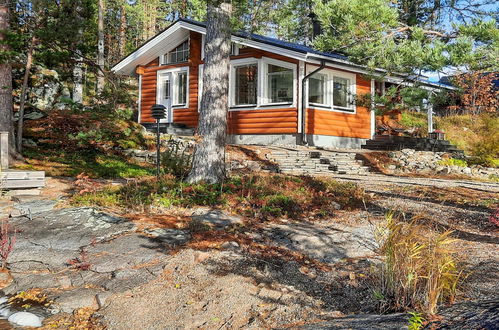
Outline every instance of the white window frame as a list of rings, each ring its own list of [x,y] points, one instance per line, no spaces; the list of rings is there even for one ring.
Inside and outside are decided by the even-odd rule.
[[[310,78],[314,77],[313,76],[309,77],[307,81],[307,93],[306,91],[307,98],[307,102],[310,106],[315,107],[326,108],[330,108],[331,102],[331,94],[330,90],[331,84],[330,85],[331,76],[327,73],[321,71],[313,75],[319,75],[326,76],[325,84],[324,88],[326,93],[324,96],[324,99],[325,103],[323,103],[309,102],[309,84]]]
[[[248,58],[233,60],[230,62],[229,93],[229,101],[230,108],[251,108],[258,107],[259,104],[261,104],[261,84],[262,86],[261,71],[262,67],[261,63],[258,59],[251,57],[253,58]],[[257,103],[253,104],[244,104],[236,105],[235,102],[236,74],[235,67],[243,66],[248,65],[252,65],[257,64]]]
[[[172,109],[174,108],[181,109],[189,107],[189,82],[190,84],[189,77],[189,69],[188,65],[183,67],[178,67],[169,69],[159,70],[157,72],[157,84],[156,103],[160,103],[161,95],[164,95],[164,85],[161,80],[160,77],[165,74],[172,73],[172,96],[171,94],[172,102]],[[177,98],[178,86],[177,81],[178,83],[178,72],[186,72],[186,104],[179,104]]]
[[[190,53],[190,46],[189,37],[187,37],[180,42],[174,47],[170,49],[164,54],[160,57],[161,59],[161,65],[174,65],[183,63],[187,63],[189,59]],[[187,41],[188,43],[188,50],[189,54],[188,59],[186,62],[181,62],[169,63],[168,60],[169,54],[176,48],[186,42]]]
[[[262,57],[261,61],[262,65],[261,75],[262,85],[262,89],[261,93],[262,97],[260,105],[266,106],[277,105],[285,105],[296,106],[296,102],[297,80],[297,65],[293,63],[278,60],[266,57]],[[272,65],[292,70],[293,78],[293,85],[292,89],[293,93],[293,97],[291,102],[270,102],[268,86],[268,65]]]
[[[229,106],[231,111],[244,110],[252,110],[278,108],[284,106],[292,108],[297,106],[297,88],[298,84],[297,73],[297,64],[266,57],[259,58],[249,57],[250,58],[235,59],[230,61],[229,92]],[[267,82],[268,64],[289,68],[293,70],[293,102],[284,102],[270,103],[268,99]],[[256,64],[258,72],[257,85],[257,103],[255,104],[235,105],[235,67],[251,64]],[[202,79],[202,74],[199,78]]]
[[[308,79],[306,85],[306,102],[308,108],[338,112],[352,114],[357,114],[357,108],[355,100],[357,86],[356,81],[356,74],[332,69],[328,68],[325,68],[318,72],[320,73],[327,74],[328,78],[326,85],[326,91],[327,95],[325,97],[327,104],[322,104],[310,103],[308,98],[309,92],[309,84]],[[334,100],[333,99],[334,77],[342,78],[350,80],[349,93],[349,103],[352,105],[349,107],[342,107],[333,105]],[[307,74],[315,70],[317,67],[311,67],[307,69]]]

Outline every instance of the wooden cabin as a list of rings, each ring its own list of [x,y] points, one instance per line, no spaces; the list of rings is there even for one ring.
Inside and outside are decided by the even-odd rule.
[[[254,34],[234,33],[232,36],[228,125],[229,142],[241,144],[279,144],[283,145],[306,144],[316,146],[358,148],[375,134],[375,114],[369,107],[360,106],[355,102],[361,94],[374,93],[377,85],[374,80],[366,77],[367,69],[349,61],[346,57],[340,54],[321,52],[308,47]],[[171,105],[171,109],[163,124],[182,124],[192,128],[197,127],[202,87],[205,25],[196,21],[180,19],[144,44],[113,67],[112,71],[121,75],[137,75],[139,82],[139,122],[148,128],[155,122],[151,115],[151,107],[155,104]]]

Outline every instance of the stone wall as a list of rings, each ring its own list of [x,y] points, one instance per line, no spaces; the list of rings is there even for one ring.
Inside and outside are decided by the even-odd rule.
[[[478,165],[459,166],[455,165],[444,165],[446,159],[452,158],[465,160],[465,157],[459,153],[455,154],[443,152],[420,151],[416,151],[412,149],[403,149],[400,151],[392,151],[387,154],[392,159],[394,163],[386,167],[389,172],[395,174],[405,173],[461,175],[465,175],[487,179],[494,177],[499,177],[499,168],[491,168]]]

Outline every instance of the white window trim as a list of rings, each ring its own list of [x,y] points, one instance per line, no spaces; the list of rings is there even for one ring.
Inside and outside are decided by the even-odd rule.
[[[277,60],[272,58],[264,57],[259,59],[254,57],[247,58],[230,60],[229,97],[229,101],[230,111],[237,111],[265,109],[273,109],[282,108],[283,105],[291,108],[297,106],[297,97],[296,93],[298,84],[297,75],[297,65],[289,62]],[[272,103],[268,102],[267,79],[268,64],[289,68],[293,70],[293,102],[284,102]],[[253,104],[235,105],[235,72],[234,67],[251,64],[256,64],[258,72],[257,89],[257,103]]]
[[[176,48],[181,45],[186,41],[188,41],[188,45],[189,55],[190,53],[190,47],[189,36],[188,36],[185,38],[180,42],[160,56],[160,61],[161,61],[160,65],[173,65],[178,64],[185,63],[187,62],[180,62],[172,63],[168,63],[168,56],[170,52]]]
[[[331,104],[330,98],[331,100],[331,95],[330,91],[331,85],[330,80],[332,79],[331,75],[325,72],[321,71],[316,74],[319,75],[324,75],[326,76],[326,80],[325,85],[326,95],[324,95],[324,98],[326,103],[320,103],[310,102],[308,101],[309,91],[309,84],[310,78],[306,81],[307,86],[306,87],[307,103],[310,107],[314,107],[327,109],[331,108]]]
[[[229,92],[229,100],[230,100],[229,104],[231,108],[239,108],[258,107],[258,104],[260,104],[261,86],[261,61],[255,58],[245,58],[243,59],[232,60],[230,63]],[[235,105],[235,93],[236,83],[235,85],[236,80],[235,75],[236,77],[235,67],[240,66],[249,65],[257,64],[257,104],[245,104]]]
[[[156,103],[160,103],[160,99],[164,92],[163,88],[163,84],[159,77],[165,74],[172,73],[172,109],[184,109],[189,108],[189,83],[190,85],[189,76],[189,69],[188,65],[183,67],[178,67],[169,69],[159,70],[157,72],[157,84],[156,99]],[[178,75],[174,74],[179,72],[186,72],[186,84],[187,88],[186,93],[186,104],[178,104],[176,99],[178,90],[177,83]]]
[[[278,60],[266,57],[262,57],[261,61],[262,65],[262,92],[261,90],[262,99],[260,105],[270,106],[273,105],[287,105],[295,107],[297,98],[296,94],[297,88],[297,68],[296,64],[288,62]],[[293,97],[292,102],[269,102],[268,79],[268,64],[290,69],[291,69],[293,74],[293,85],[292,89],[293,93]]]
[[[336,112],[351,114],[357,114],[357,106],[355,100],[357,86],[356,81],[356,74],[354,73],[345,72],[327,68],[325,68],[318,73],[327,74],[328,76],[328,80],[326,88],[327,94],[326,98],[327,104],[321,104],[309,103],[308,98],[309,83],[307,79],[306,86],[306,98],[307,108]],[[342,107],[333,105],[333,87],[334,77],[344,78],[350,80],[350,94],[352,106],[350,107]],[[307,74],[311,72],[317,68],[313,67],[307,69]]]

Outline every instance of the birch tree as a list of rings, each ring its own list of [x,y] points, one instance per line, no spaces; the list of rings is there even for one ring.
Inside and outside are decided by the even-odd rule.
[[[229,66],[230,60],[230,43],[231,29],[230,18],[232,10],[231,2],[211,0],[207,4],[207,17],[203,87],[198,128],[198,143],[195,150],[192,168],[186,181],[193,183],[203,181],[209,183],[219,183],[225,178],[225,150],[227,130]]]

